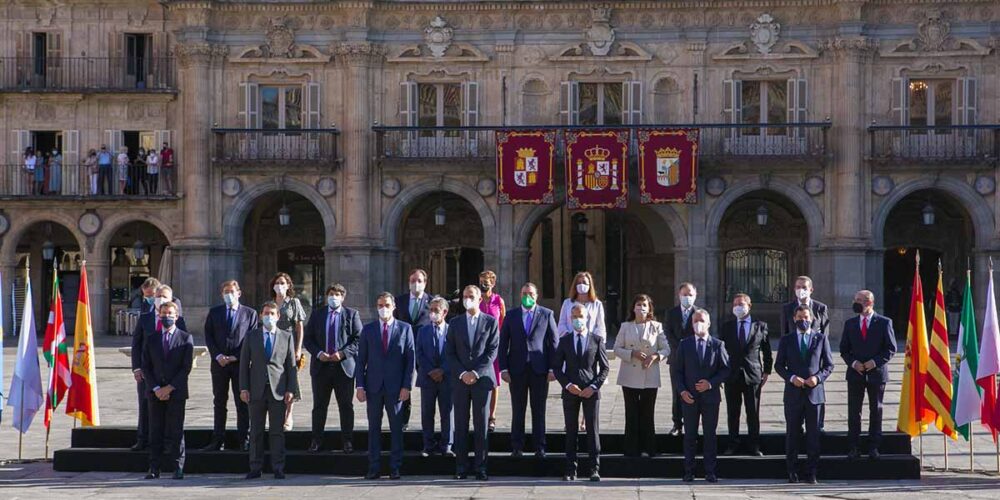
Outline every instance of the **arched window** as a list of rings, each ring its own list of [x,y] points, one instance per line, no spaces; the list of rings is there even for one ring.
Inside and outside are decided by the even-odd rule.
[[[682,122],[680,109],[681,103],[681,93],[676,81],[670,78],[661,78],[656,83],[653,90],[653,115],[655,122],[659,124],[675,123]]]
[[[549,92],[545,83],[539,79],[531,79],[524,83],[522,90],[522,123],[526,125],[543,125],[550,124],[552,117],[547,112],[546,99]]]
[[[765,248],[743,248],[725,252],[725,278],[726,300],[731,301],[734,294],[745,293],[749,295],[753,303],[785,303],[788,299],[788,254],[784,251]]]

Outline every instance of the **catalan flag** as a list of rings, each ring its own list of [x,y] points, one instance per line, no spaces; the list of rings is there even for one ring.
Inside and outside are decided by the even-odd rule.
[[[73,352],[71,370],[72,381],[68,394],[66,405],[66,414],[78,419],[83,426],[100,426],[99,417],[98,398],[93,334],[89,302],[89,295],[86,268],[86,261],[82,261],[81,267]]]
[[[933,413],[924,405],[924,387],[927,374],[928,356],[926,321],[924,309],[922,285],[919,272],[919,252],[916,258],[916,266],[912,288],[912,296],[906,342],[904,369],[896,429],[913,437],[917,436],[926,430],[928,424],[933,421]]]
[[[952,394],[952,373],[943,288],[943,274],[939,268],[932,330],[930,340],[929,360],[924,395],[927,409],[933,413],[935,426],[944,434],[954,440],[957,436],[954,421],[951,414]]]

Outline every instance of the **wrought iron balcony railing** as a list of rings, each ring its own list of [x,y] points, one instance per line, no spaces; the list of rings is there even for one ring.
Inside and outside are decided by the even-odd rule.
[[[175,64],[173,57],[128,58],[89,57],[0,57],[0,91],[67,91],[90,92],[125,91],[172,91],[177,90]]]
[[[148,173],[143,167],[131,166],[121,170],[114,165],[102,171],[97,167],[93,173],[88,165],[64,163],[57,166],[37,164],[34,169],[29,169],[23,164],[0,164],[0,198],[39,199],[69,198],[122,199],[138,200],[145,199],[175,199],[177,194],[166,191],[166,176],[172,176],[176,168],[168,170],[161,168],[155,176]]]
[[[238,166],[261,165],[269,163],[284,163],[290,161],[310,162],[319,165],[336,163],[339,159],[338,152],[339,130],[334,128],[319,129],[229,129],[216,128],[212,130],[214,138],[214,153],[213,160],[216,164],[226,166]]]
[[[493,158],[495,154],[495,131],[500,130],[528,130],[551,129],[560,135],[569,130],[612,128],[628,128],[632,133],[634,143],[639,130],[667,128],[699,128],[699,151],[702,158],[711,159],[769,157],[779,157],[824,160],[827,150],[827,134],[831,124],[827,122],[813,123],[793,123],[781,125],[753,124],[683,124],[596,126],[502,126],[428,127],[377,126],[371,128],[375,134],[375,154],[382,158],[425,159],[448,158],[482,159]]]
[[[1000,124],[981,125],[919,126],[880,126],[874,125],[868,128],[869,140],[869,158],[874,162],[884,164],[952,164],[957,165],[984,164],[996,167],[1000,156]]]

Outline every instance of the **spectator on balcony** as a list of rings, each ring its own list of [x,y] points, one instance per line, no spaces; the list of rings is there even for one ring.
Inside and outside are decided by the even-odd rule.
[[[108,149],[106,145],[102,145],[100,151],[97,155],[97,160],[99,175],[98,183],[99,189],[98,193],[102,195],[109,195],[113,194],[113,185],[112,181],[113,169],[113,158],[112,154]]]
[[[126,194],[126,189],[129,179],[129,171],[130,163],[126,147],[122,147],[117,157],[117,174],[119,185],[118,194]]]
[[[146,162],[146,153],[145,149],[140,147],[135,158],[130,158],[129,180],[130,194],[139,195],[141,184],[144,194],[148,194],[148,182],[146,174],[147,167]]]
[[[174,160],[174,152],[169,146],[167,142],[164,142],[160,153],[160,157],[162,165],[165,184],[165,194],[174,194],[173,182]]]
[[[160,169],[160,157],[155,149],[150,149],[146,161],[146,179],[144,182],[144,186],[146,189],[146,194],[151,195],[157,194],[158,186],[158,180]]]
[[[36,166],[34,170],[35,192],[34,194],[41,195],[46,195],[46,190],[45,182],[46,176],[46,170],[48,169],[49,157],[48,153],[42,153],[38,158]]]
[[[35,171],[37,167],[37,158],[34,151],[31,147],[25,149],[24,158],[24,164],[23,168],[25,175],[26,194],[35,194],[35,185],[34,183]]]
[[[89,193],[95,196],[98,192],[98,166],[97,153],[95,149],[90,149],[84,163],[84,170],[85,174],[84,179],[85,184],[89,183]]]
[[[53,148],[49,163],[48,189],[50,194],[57,195],[61,193],[62,175],[62,168],[63,158],[57,149]]]

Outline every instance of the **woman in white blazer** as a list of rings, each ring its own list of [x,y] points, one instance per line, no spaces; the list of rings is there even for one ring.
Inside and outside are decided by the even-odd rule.
[[[604,309],[602,301],[598,298],[595,290],[591,273],[584,271],[576,273],[567,299],[562,303],[557,328],[560,336],[573,332],[571,325],[571,312],[574,305],[578,303],[584,306],[587,313],[587,331],[606,340],[607,338]]]
[[[657,392],[660,385],[660,362],[666,360],[670,352],[662,324],[655,320],[653,301],[648,295],[640,294],[633,299],[633,308],[627,322],[622,323],[614,345],[615,356],[621,361],[617,382],[623,391],[625,407],[625,422],[624,451],[626,456],[638,456],[641,448],[649,457],[656,456],[654,417],[654,411]]]

